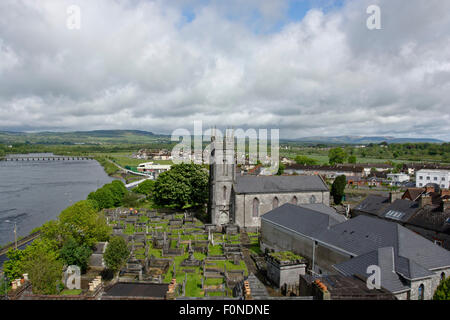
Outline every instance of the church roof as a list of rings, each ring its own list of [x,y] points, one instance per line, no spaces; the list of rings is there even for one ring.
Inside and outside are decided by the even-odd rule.
[[[300,192],[311,191],[329,191],[328,187],[320,177],[315,175],[311,176],[303,175],[294,175],[290,176],[236,176],[235,192],[239,194],[266,193]]]

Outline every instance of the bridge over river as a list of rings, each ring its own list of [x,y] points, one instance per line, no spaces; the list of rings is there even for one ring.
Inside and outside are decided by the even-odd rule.
[[[91,156],[20,156],[16,157],[12,156],[13,157],[6,157],[0,158],[0,161],[54,161],[85,160],[91,160],[95,159]]]

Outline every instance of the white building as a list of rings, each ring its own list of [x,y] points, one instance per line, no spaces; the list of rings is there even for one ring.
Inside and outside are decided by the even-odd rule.
[[[171,166],[171,165],[154,164],[153,162],[146,162],[148,163],[143,163],[138,165],[137,170],[144,173],[151,174],[154,178],[158,177],[160,173],[170,170]]]
[[[416,172],[416,187],[423,187],[427,184],[430,183],[434,183],[438,185],[442,188],[444,188],[448,189],[449,187],[450,175],[450,170],[438,170],[426,169],[422,169]]]
[[[409,181],[410,179],[409,175],[408,175],[404,173],[390,173],[392,174],[387,174],[387,179],[391,181],[390,182],[391,185],[395,185],[400,184],[400,183]]]

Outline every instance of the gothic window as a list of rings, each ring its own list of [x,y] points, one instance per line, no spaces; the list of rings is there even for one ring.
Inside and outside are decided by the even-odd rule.
[[[293,196],[293,197],[291,201],[292,204],[297,205],[298,204],[298,200],[296,196]]]
[[[254,217],[258,217],[259,215],[259,200],[256,198],[254,198],[253,203],[253,207],[252,216]]]
[[[311,195],[310,199],[310,203],[312,203],[312,204],[316,203],[316,197],[313,195]]]
[[[227,198],[227,188],[225,185],[223,188],[223,199],[226,200]]]
[[[418,289],[418,300],[424,300],[424,285],[422,284],[421,283]]]
[[[273,200],[273,209],[277,208],[279,204],[279,201],[277,197],[276,196]]]

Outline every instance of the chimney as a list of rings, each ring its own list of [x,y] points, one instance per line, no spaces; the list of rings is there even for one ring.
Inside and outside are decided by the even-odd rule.
[[[389,195],[389,202],[392,203],[396,200],[401,199],[402,197],[402,193],[400,192],[390,192]]]
[[[450,209],[450,199],[442,199],[441,205],[442,211],[443,212]]]
[[[432,205],[431,196],[427,194],[424,194],[420,196],[419,201],[419,208],[423,208],[427,205]]]

